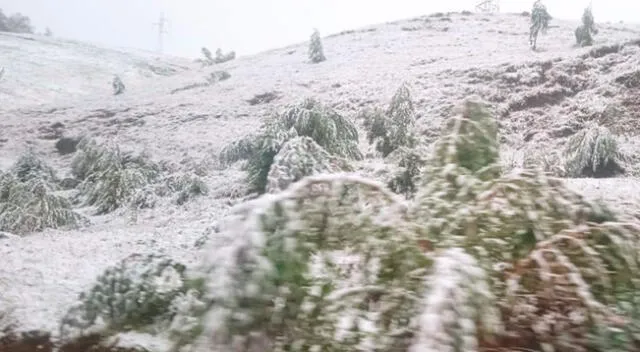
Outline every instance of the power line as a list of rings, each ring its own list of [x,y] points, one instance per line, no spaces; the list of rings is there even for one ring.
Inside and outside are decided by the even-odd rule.
[[[164,17],[164,12],[162,12],[160,16],[160,17],[159,21],[154,23],[153,25],[158,27],[158,51],[161,55],[163,52],[163,44],[164,34],[167,34],[168,32],[165,28],[165,24],[168,24],[168,19]]]

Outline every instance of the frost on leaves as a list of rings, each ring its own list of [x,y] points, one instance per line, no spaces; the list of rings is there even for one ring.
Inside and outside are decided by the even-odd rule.
[[[11,173],[14,174],[18,181],[22,182],[26,182],[33,179],[39,179],[49,184],[53,185],[57,183],[58,179],[54,169],[48,165],[32,151],[30,151],[20,156],[20,157],[11,168]]]
[[[431,162],[427,166],[411,214],[419,233],[437,248],[461,248],[474,257],[487,274],[506,328],[506,335],[502,337],[502,347],[552,350],[557,351],[586,351],[594,346],[594,339],[601,345],[612,339],[603,337],[614,322],[625,321],[620,316],[631,316],[640,302],[632,297],[640,278],[637,270],[640,228],[638,224],[618,223],[615,215],[570,190],[558,179],[553,178],[538,170],[519,170],[503,175],[499,172],[496,135],[491,117],[466,102],[466,113],[449,121],[449,132],[437,142]],[[636,330],[622,333],[630,346],[638,342]]]
[[[568,142],[564,153],[565,161],[565,167],[570,177],[594,176],[613,176],[623,172],[621,162],[622,156],[618,149],[616,137],[605,127],[595,125],[591,125],[572,136]]]
[[[487,276],[474,258],[459,248],[451,248],[445,250],[435,258],[434,267],[431,274],[426,279],[426,290],[419,320],[419,329],[409,352],[473,351],[477,351],[479,346],[479,338],[487,339],[501,333],[502,325],[500,313],[496,307],[496,299],[490,289]]]
[[[394,95],[389,106],[386,111],[375,109],[371,111],[365,111],[363,114],[365,119],[364,126],[367,131],[367,137],[370,144],[375,142],[375,148],[384,158],[400,147],[413,147],[417,142],[412,130],[415,125],[415,110],[408,85],[404,82]]]
[[[210,263],[204,272],[211,301],[216,302],[208,315],[206,331],[218,347],[229,350],[248,351],[257,347],[272,351],[346,351],[373,346],[384,350],[407,347],[413,332],[412,319],[422,292],[424,270],[429,267],[429,261],[420,250],[406,224],[406,208],[402,200],[377,183],[354,176],[341,174],[306,177],[278,194],[265,196],[236,210],[235,215],[221,231],[228,242],[223,248],[218,242],[209,252]]]
[[[78,146],[80,150],[72,162],[72,171],[74,175],[83,181],[78,188],[86,204],[96,206],[98,215],[108,213],[131,201],[136,197],[136,192],[155,181],[159,174],[159,168],[144,155],[136,156],[129,153],[121,152],[117,146],[112,148],[105,148],[90,140],[82,140]]]
[[[358,149],[358,131],[353,123],[330,108],[313,99],[306,99],[300,103],[289,106],[282,112],[265,120],[258,133],[234,142],[223,148],[220,154],[220,160],[226,165],[241,160],[248,160],[244,167],[248,174],[248,180],[253,189],[262,193],[267,189],[268,175],[275,157],[288,140],[298,137],[309,137],[316,143],[330,154],[335,156],[358,160],[362,159],[362,155]]]
[[[286,142],[282,148],[275,157],[269,171],[268,178],[267,192],[277,192],[285,189],[291,184],[298,181],[306,176],[323,173],[337,173],[345,171],[353,171],[346,160],[332,156],[310,138],[308,137],[297,137]]]
[[[0,174],[0,231],[7,231],[21,235],[50,228],[74,228],[89,221],[86,218],[75,212],[66,198],[52,193],[49,183],[39,177],[27,178],[27,182],[21,182],[19,178],[8,172],[7,174]]]
[[[94,286],[79,296],[80,302],[71,308],[61,322],[60,332],[62,337],[66,339],[72,339],[87,332],[100,333],[145,329],[155,333],[154,328],[160,330],[167,326],[175,314],[172,310],[172,301],[181,294],[187,292],[187,287],[185,279],[185,266],[161,255],[143,255],[133,254],[114,266],[109,268],[97,278]]]
[[[426,160],[424,156],[425,151],[421,148],[410,149],[405,147],[400,147],[390,154],[388,159],[394,162],[398,167],[387,184],[388,188],[397,193],[403,195],[409,199],[413,198],[418,189],[418,187],[422,170],[426,164]]]

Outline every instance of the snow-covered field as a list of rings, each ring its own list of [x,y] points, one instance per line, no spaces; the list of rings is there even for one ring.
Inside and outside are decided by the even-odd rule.
[[[204,68],[188,59],[157,57],[147,53],[110,50],[80,43],[35,36],[22,36],[0,33],[0,66],[7,70],[0,82],[0,169],[4,170],[23,152],[32,147],[64,175],[69,173],[70,156],[59,156],[54,149],[55,139],[43,139],[52,124],[62,122],[65,136],[92,134],[103,140],[115,140],[124,149],[145,150],[157,161],[168,161],[183,169],[202,167],[212,194],[181,206],[170,205],[140,212],[135,220],[125,211],[103,216],[91,216],[92,225],[75,231],[48,230],[23,237],[0,236],[0,295],[13,309],[21,328],[56,331],[59,318],[104,268],[133,253],[165,253],[188,264],[198,260],[195,242],[222,218],[232,202],[225,196],[242,181],[243,174],[234,169],[222,170],[216,166],[217,153],[225,144],[254,130],[263,118],[275,110],[306,97],[314,97],[352,118],[361,108],[386,105],[402,81],[409,82],[419,115],[419,127],[427,137],[433,135],[454,104],[470,93],[511,99],[515,92],[493,82],[507,65],[526,72],[528,64],[549,62],[570,66],[582,62],[593,71],[586,72],[587,87],[551,107],[539,106],[501,117],[505,143],[515,151],[544,146],[550,139],[535,137],[524,142],[522,136],[533,130],[540,135],[580,107],[596,111],[604,105],[599,93],[617,75],[638,67],[640,47],[598,58],[580,58],[592,48],[574,48],[574,30],[578,23],[554,20],[547,34],[539,37],[537,53],[528,48],[528,18],[519,14],[479,15],[452,14],[441,17],[423,17],[359,29],[352,32],[323,38],[327,61],[314,65],[308,63],[306,42]],[[570,185],[581,192],[631,209],[640,204],[640,181],[630,176],[625,178],[568,180]],[[640,25],[600,24],[595,46],[623,43],[640,38]],[[206,80],[206,76],[217,70],[227,70],[232,78],[204,87],[183,90],[172,94],[173,90]],[[250,105],[247,100],[265,92],[276,92],[279,98],[267,104]],[[124,95],[112,96],[111,81],[113,73],[121,76],[127,88]],[[627,129],[624,149],[636,152],[638,130]],[[497,75],[486,79],[470,80],[484,71]],[[606,64],[616,68],[597,71]],[[542,89],[532,83],[530,90]]]

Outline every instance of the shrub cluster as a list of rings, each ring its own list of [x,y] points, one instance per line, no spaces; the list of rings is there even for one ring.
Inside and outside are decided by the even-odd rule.
[[[403,83],[394,95],[389,106],[386,111],[375,109],[371,111],[367,111],[363,113],[365,130],[367,131],[367,138],[370,144],[375,143],[375,148],[384,157],[386,157],[399,147],[413,147],[416,143],[416,139],[412,131],[415,124],[415,109],[411,97],[410,91],[407,84]]]
[[[67,199],[55,193],[58,188],[58,179],[53,169],[32,152],[27,152],[19,158],[7,173],[0,172],[0,230],[21,235],[50,228],[74,228],[86,222],[86,218],[76,213]]]
[[[358,131],[353,123],[330,108],[312,99],[307,99],[299,104],[290,105],[282,112],[264,121],[258,133],[233,142],[223,148],[220,154],[220,159],[223,164],[228,165],[240,160],[248,160],[244,167],[248,174],[248,179],[252,189],[261,193],[266,192],[269,181],[269,174],[277,156],[288,142],[299,137],[309,137],[301,143],[295,142],[283,150],[288,156],[279,156],[279,170],[273,173],[282,173],[284,160],[299,162],[299,157],[291,158],[294,154],[302,152],[301,147],[316,154],[303,162],[310,162],[329,163],[326,154],[336,157],[332,164],[346,166],[346,162],[338,162],[336,158],[345,158],[355,160],[363,159],[357,145],[358,139]],[[296,180],[310,172],[321,170],[327,170],[328,165],[323,166],[319,164],[315,166],[286,166],[292,174],[287,177],[292,180]],[[309,144],[309,139],[313,141],[313,145]],[[279,179],[286,176],[280,174]]]

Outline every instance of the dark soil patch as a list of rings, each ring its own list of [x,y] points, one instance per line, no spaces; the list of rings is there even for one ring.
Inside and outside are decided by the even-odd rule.
[[[246,101],[251,105],[265,104],[270,103],[270,102],[280,98],[280,97],[277,92],[271,91],[273,92],[268,92],[260,94],[255,95],[254,97]]]
[[[591,166],[585,167],[580,173],[580,177],[599,178],[609,178],[618,176],[624,174],[625,170],[618,163],[614,161],[609,161],[608,163],[597,168],[595,172]]]
[[[0,352],[53,352],[54,345],[51,340],[51,334],[41,331],[33,330],[35,331],[30,331],[18,333],[14,332],[7,332],[0,340]]]
[[[55,145],[56,150],[57,150],[60,155],[65,155],[74,153],[77,149],[77,146],[80,140],[76,138],[63,137],[58,140]]]

